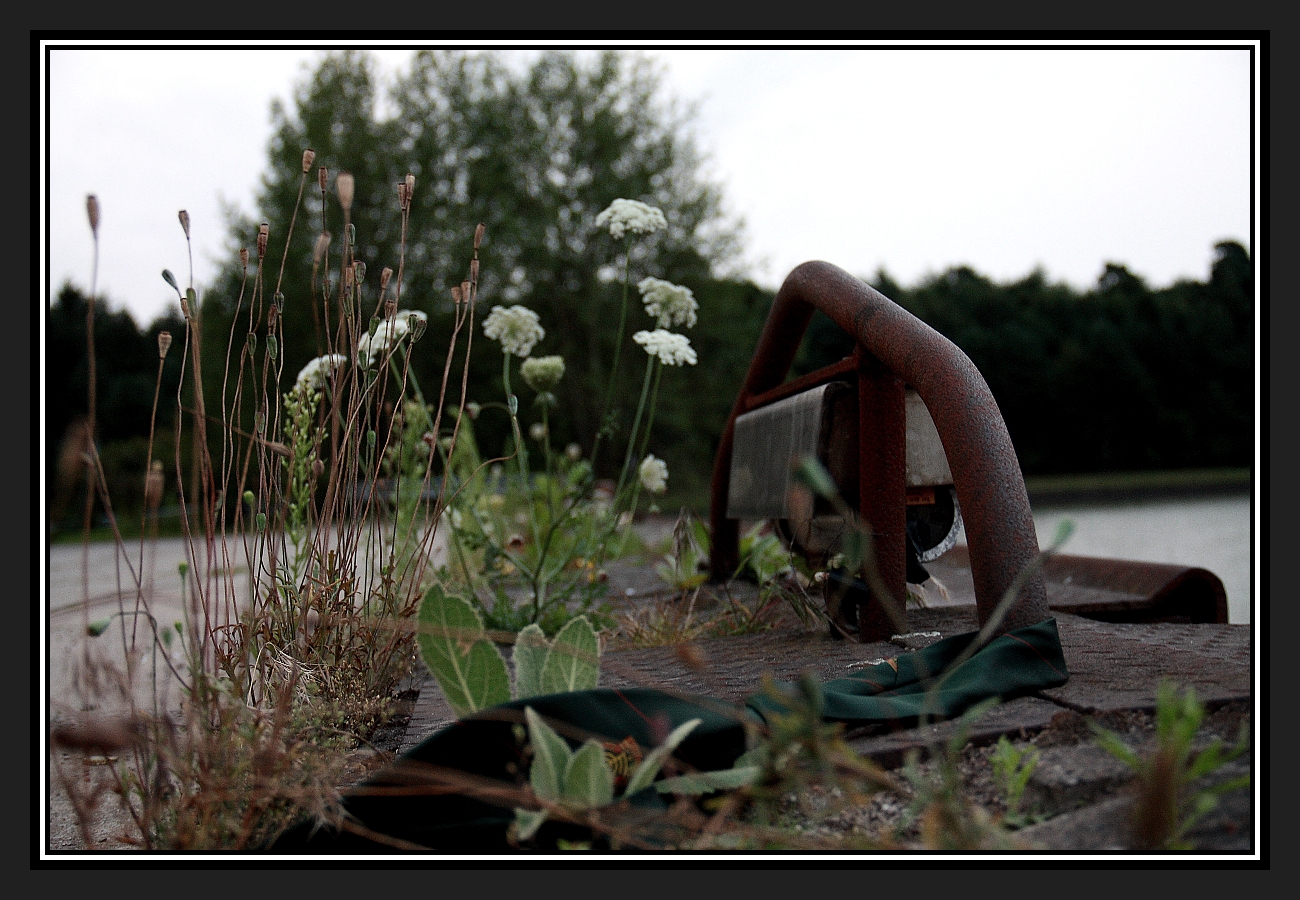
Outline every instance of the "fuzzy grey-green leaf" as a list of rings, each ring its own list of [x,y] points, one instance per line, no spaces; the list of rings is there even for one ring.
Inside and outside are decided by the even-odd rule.
[[[542,669],[541,692],[545,694],[586,690],[596,688],[599,678],[599,639],[586,616],[581,615],[569,621],[555,637]]]
[[[525,699],[542,694],[542,672],[550,646],[541,628],[535,623],[529,623],[516,636],[512,657],[515,671],[515,699]]]
[[[565,771],[562,796],[564,800],[586,808],[600,807],[612,803],[614,788],[614,775],[605,757],[604,749],[596,740],[588,740],[570,759]]]
[[[651,784],[665,761],[692,730],[703,722],[698,717],[684,723],[673,730],[663,744],[651,750],[633,773],[625,789],[625,796],[631,796]]]
[[[458,718],[511,700],[509,674],[503,655],[485,635],[482,621],[477,611],[464,599],[446,593],[435,584],[426,593],[419,606],[417,640],[425,665],[435,677]]]
[[[555,801],[562,796],[565,776],[572,754],[566,742],[530,707],[525,707],[525,716],[534,757],[530,772],[530,783],[535,793],[540,799]]]

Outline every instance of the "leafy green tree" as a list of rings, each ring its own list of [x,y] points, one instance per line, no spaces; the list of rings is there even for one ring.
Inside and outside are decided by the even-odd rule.
[[[451,289],[466,278],[475,226],[485,224],[476,329],[493,304],[523,303],[538,312],[548,333],[536,353],[564,355],[568,372],[556,391],[565,415],[553,417],[556,443],[577,442],[589,451],[610,374],[624,265],[635,281],[650,274],[702,290],[735,258],[739,232],[721,213],[721,190],[702,176],[699,157],[689,133],[689,114],[663,95],[660,77],[648,60],[610,50],[586,63],[571,54],[548,51],[521,71],[500,54],[427,49],[391,88],[391,117],[380,120],[373,63],[365,54],[351,51],[327,57],[295,93],[293,110],[277,103],[269,171],[259,195],[259,220],[268,223],[270,236],[263,297],[279,286],[285,298],[283,372],[286,379],[323,348],[314,335],[327,310],[313,252],[318,232],[331,231],[331,254],[339,249],[341,224],[333,193],[336,173],[351,171],[358,185],[352,212],[358,256],[368,264],[365,285],[373,284],[384,266],[394,269],[400,308],[421,310],[429,316],[428,336],[421,348],[447,346],[453,309]],[[205,331],[224,334],[238,309],[265,330],[265,300],[257,312],[256,291],[233,264],[206,298]],[[594,225],[597,214],[620,196],[662,208],[669,226],[649,240],[621,243]],[[489,400],[500,397],[500,362],[477,333],[468,399]],[[629,326],[614,397],[624,410],[634,407],[640,378]],[[302,208],[294,219],[306,147],[329,172],[324,211],[314,171],[307,179]],[[403,235],[395,185],[414,175],[409,231]],[[421,381],[436,383],[445,360],[417,351],[413,364]],[[506,436],[506,422],[484,419],[477,431],[486,448],[500,445]],[[252,245],[257,223],[247,217],[232,222],[233,248]],[[225,351],[225,339],[206,345],[208,373],[219,363],[208,355]],[[288,257],[279,258],[293,221]]]

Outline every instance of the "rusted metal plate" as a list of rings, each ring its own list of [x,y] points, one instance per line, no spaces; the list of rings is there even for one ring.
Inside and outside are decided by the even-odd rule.
[[[1228,623],[1227,593],[1220,578],[1202,567],[1062,554],[1053,554],[1042,569],[1051,611],[1085,616],[1092,619],[1115,622]],[[974,603],[968,546],[960,544],[926,567],[943,585],[948,597],[944,598],[933,588],[925,592],[927,600],[937,606]]]
[[[807,455],[826,461],[832,429],[832,417],[829,407],[834,396],[850,389],[842,381],[820,385],[738,416],[734,428],[734,449],[730,465],[730,488],[727,499],[727,516],[736,519],[790,519],[793,513],[790,491],[794,484],[793,463]]]
[[[1147,623],[1109,623],[1058,612],[1056,618],[1070,677],[1064,685],[1039,692],[1043,697],[1083,713],[1135,708],[1154,709],[1158,685],[1166,677],[1182,687],[1191,687],[1201,701],[1208,703],[1251,698],[1252,688],[1251,627],[1244,625]]]

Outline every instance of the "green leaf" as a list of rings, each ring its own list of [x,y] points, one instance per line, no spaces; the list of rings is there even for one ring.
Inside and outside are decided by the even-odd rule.
[[[662,779],[654,785],[658,792],[692,796],[724,790],[733,790],[753,784],[762,772],[761,766],[736,766],[731,769],[689,774]]]
[[[1097,744],[1105,750],[1126,764],[1136,772],[1141,768],[1141,759],[1138,754],[1129,747],[1114,733],[1089,721],[1090,726],[1094,732]]]
[[[814,455],[804,455],[795,463],[795,473],[797,480],[806,485],[823,498],[830,499],[837,497],[839,492],[834,480],[823,464]]]
[[[588,739],[570,759],[565,769],[562,798],[583,808],[601,807],[612,802],[614,794],[614,776],[605,756],[604,749],[598,741]]]
[[[510,682],[505,660],[494,644],[486,638],[481,618],[472,605],[459,597],[447,594],[435,584],[424,595],[419,607],[417,640],[425,665],[435,677],[458,718],[510,701]]]
[[[525,699],[542,694],[542,671],[550,646],[541,628],[535,623],[530,623],[517,634],[512,655],[515,672],[515,699]]]
[[[629,779],[624,795],[629,797],[648,786],[653,782],[663,764],[690,732],[703,721],[695,717],[673,730],[663,744],[650,751]]]
[[[111,617],[104,619],[98,620],[87,625],[87,634],[93,637],[97,637],[103,634],[107,629],[111,622]]]
[[[542,669],[541,692],[545,694],[586,690],[596,688],[599,678],[599,639],[590,622],[584,614],[569,621],[556,635]]]
[[[529,810],[516,807],[515,812],[516,816],[515,823],[517,840],[528,840],[534,835],[547,818],[547,812],[543,810]]]
[[[564,779],[572,754],[566,742],[530,707],[525,707],[525,713],[533,754],[533,761],[530,771],[530,783],[535,793],[540,799],[552,801],[558,800],[563,795]]]

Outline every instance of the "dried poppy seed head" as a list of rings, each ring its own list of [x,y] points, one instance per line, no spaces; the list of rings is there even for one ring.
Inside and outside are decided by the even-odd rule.
[[[412,173],[407,173],[405,180],[407,202],[409,203],[413,197],[415,182],[415,177]]]
[[[100,213],[99,204],[96,195],[89,194],[86,201],[88,217],[93,236],[97,237],[98,227],[100,219]]]
[[[182,209],[178,214],[178,218],[184,233],[187,240],[190,238],[190,218],[188,212]]]
[[[474,237],[474,241],[473,246],[475,250],[479,250],[485,231],[485,223],[479,223],[476,227]]]
[[[381,271],[380,286],[381,291],[385,290],[390,282],[393,272],[392,267],[386,267]]]
[[[355,261],[353,264],[353,268],[355,277],[355,281],[359,284],[363,282],[367,271],[366,264],[362,261]]]
[[[160,331],[157,340],[160,359],[165,359],[172,341],[172,337],[169,331]]]
[[[350,211],[354,197],[355,185],[354,178],[350,173],[344,172],[338,175],[336,179],[336,189],[340,204],[345,211]]]
[[[269,223],[261,223],[258,234],[256,243],[258,259],[262,260],[265,256],[269,239]]]
[[[451,287],[451,292],[453,299],[455,305],[459,306],[462,301],[461,289],[459,285],[455,285]]]
[[[239,253],[239,257],[242,269],[246,270],[247,268],[249,257],[249,251],[245,248],[240,248]]]
[[[477,258],[473,258],[470,263],[470,280],[475,283],[478,281],[479,267],[479,261]]]
[[[399,209],[406,210],[408,207],[408,203],[409,199],[405,182],[397,182],[397,188]]]
[[[463,299],[467,302],[472,298],[471,290],[472,286],[471,282],[467,281],[462,283],[461,287]]]
[[[385,301],[384,308],[384,318],[390,320],[394,318],[396,312],[397,304],[395,299],[390,298]]]
[[[190,310],[188,302],[186,298],[182,296],[180,299],[180,305],[183,316],[187,322],[190,320]]]
[[[302,161],[303,173],[305,174],[309,173],[315,158],[315,151],[309,148],[304,151]]]
[[[329,232],[323,232],[318,237],[315,243],[313,255],[314,263],[317,267],[320,265],[323,258],[329,247],[331,236]]]
[[[323,166],[318,169],[318,181],[320,190],[323,194],[327,190],[328,176],[328,171],[327,167]]]

